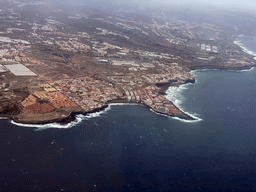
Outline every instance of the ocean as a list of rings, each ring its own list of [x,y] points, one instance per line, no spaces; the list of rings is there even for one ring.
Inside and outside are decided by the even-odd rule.
[[[183,85],[179,87],[168,88],[166,97],[170,99],[185,112],[195,117],[196,121],[187,121],[158,114],[141,105],[111,105],[105,111],[87,116],[79,115],[76,121],[65,125],[53,124],[41,126],[32,126],[16,124],[6,119],[1,119],[0,130],[0,152],[0,191],[256,191],[256,185],[256,99],[256,69],[237,71],[215,70],[196,70],[192,72],[196,78],[196,82]],[[251,40],[247,50],[256,51],[256,41]],[[241,38],[240,45],[246,47],[249,40]]]

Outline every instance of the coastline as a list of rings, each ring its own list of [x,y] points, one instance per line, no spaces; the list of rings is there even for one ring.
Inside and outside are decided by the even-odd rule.
[[[99,108],[93,109],[92,111],[84,112],[71,112],[65,117],[58,118],[49,120],[39,121],[38,120],[36,121],[30,120],[32,121],[25,121],[21,119],[18,119],[14,117],[8,116],[10,117],[0,117],[4,119],[9,119],[13,121],[18,124],[31,125],[44,125],[48,124],[55,123],[62,125],[63,124],[67,124],[72,122],[76,120],[77,116],[77,115],[81,115],[85,116],[101,112],[108,108],[109,106],[114,105],[123,105],[121,104],[128,105],[140,105],[145,107],[159,114],[168,116],[173,117],[177,117],[186,120],[197,120],[192,117],[179,109],[179,108],[174,105],[176,109],[181,111],[181,114],[169,114],[163,113],[154,109],[148,105],[144,103],[140,102],[133,102],[126,100],[113,100],[106,103],[106,104]]]
[[[98,113],[103,111],[111,105],[126,104],[137,105],[141,105],[145,107],[158,114],[174,117],[178,118],[182,120],[188,120],[195,121],[199,119],[183,111],[178,107],[171,101],[169,100],[177,110],[180,113],[173,113],[169,114],[165,113],[159,111],[153,107],[146,104],[140,101],[129,101],[125,99],[119,99],[117,100],[113,100],[108,102],[104,105],[102,107],[94,109],[90,111],[70,111],[67,115],[56,118],[45,120],[38,120],[33,119],[29,120],[23,120],[11,115],[1,115],[0,119],[9,119],[18,124],[39,125],[45,125],[55,123],[63,125],[76,121],[78,115],[86,116],[92,114]],[[250,70],[256,67],[256,63],[251,62],[250,65],[237,66],[215,65],[208,65],[192,66],[188,67],[191,72],[199,70],[229,70],[233,71]],[[175,80],[163,83],[159,83],[155,84],[157,86],[162,89],[157,94],[163,95],[167,95],[166,91],[172,86],[176,87],[180,87],[182,85],[189,83],[195,83],[195,78],[191,79],[186,79],[182,81]],[[243,46],[239,41],[234,41],[234,44],[238,45],[242,50],[244,52],[255,57],[252,59],[256,59],[256,53]]]
[[[241,37],[240,36],[242,35],[239,35],[240,40],[237,40],[233,41],[233,43],[240,47],[242,50],[244,52],[250,55],[254,56],[254,60],[256,60],[256,53],[253,51],[244,46],[241,42]]]
[[[100,108],[93,109],[92,111],[83,112],[83,111],[76,112],[70,111],[69,114],[64,117],[49,120],[37,121],[32,120],[30,121],[24,121],[21,119],[19,119],[14,116],[9,115],[0,117],[2,119],[9,119],[13,121],[18,124],[40,125],[44,125],[54,123],[60,124],[61,125],[70,123],[77,120],[76,119],[77,115],[82,115],[84,116],[104,111],[107,108],[112,104],[131,104],[141,105],[153,111],[158,114],[179,118],[183,120],[187,120],[194,121],[198,120],[190,115],[183,111],[170,101],[174,106],[175,108],[181,112],[181,114],[168,114],[158,111],[144,103],[140,102],[135,102],[122,99],[123,100],[119,99],[120,100],[113,100],[108,102],[103,106]],[[193,68],[193,67],[190,68],[190,72],[197,70],[234,70],[234,71],[241,70],[246,70],[251,69],[256,66],[256,64],[252,65],[251,65],[240,67],[226,67],[224,66],[220,68],[219,67],[217,68],[209,65],[204,67],[201,66]],[[161,88],[161,90],[158,94],[166,95],[166,91],[167,91],[169,87],[173,86],[178,87],[184,84],[191,83],[195,83],[195,77],[193,80],[189,79],[183,82],[173,81],[158,84],[157,86]]]
[[[18,119],[13,116],[10,115],[6,116],[2,116],[1,119],[9,119],[13,121],[18,124],[39,125],[45,125],[55,123],[62,125],[70,123],[74,121],[76,121],[77,115],[82,115],[84,116],[104,111],[107,108],[111,105],[114,104],[119,105],[117,104],[122,104],[141,105],[149,109],[158,114],[165,115],[170,117],[174,117],[179,118],[183,120],[187,120],[194,121],[198,120],[190,115],[183,111],[174,104],[173,104],[175,108],[181,112],[181,114],[169,114],[163,113],[154,109],[150,106],[146,105],[145,103],[139,102],[135,102],[122,99],[123,100],[119,99],[120,100],[113,100],[108,102],[103,106],[100,108],[93,109],[92,111],[83,112],[83,111],[76,112],[70,111],[69,114],[64,117],[48,120],[38,121],[23,121],[22,119]],[[241,70],[246,70],[251,69],[256,66],[256,64],[252,65],[251,65],[240,67],[226,67],[224,66],[220,68],[219,67],[217,68],[209,65],[204,67],[198,66],[200,67],[190,68],[190,72],[197,70],[234,70],[234,71]],[[157,86],[161,88],[161,90],[158,94],[166,95],[166,91],[167,91],[169,87],[173,86],[178,87],[184,84],[191,83],[195,83],[195,77],[193,80],[189,79],[183,82],[173,81],[168,82],[159,84]],[[169,102],[173,103],[172,101]]]
[[[157,113],[164,115],[166,115],[172,117],[176,117],[187,120],[195,120],[194,118],[182,111],[180,109],[173,104],[177,110],[178,109],[180,111],[181,111],[181,115],[175,114],[169,114],[163,113],[159,111],[156,110],[150,106],[144,103],[140,102],[132,102],[124,101],[126,102],[122,102],[128,104],[133,104],[140,105],[152,110]],[[108,104],[120,104],[120,102],[116,103],[118,102],[111,102]]]
[[[229,66],[215,66],[207,65],[195,66],[189,67],[191,71],[196,70],[228,70],[235,71],[244,70],[248,70],[254,67],[256,67],[256,63],[254,64],[242,66],[236,66],[238,67],[232,66],[233,67]]]

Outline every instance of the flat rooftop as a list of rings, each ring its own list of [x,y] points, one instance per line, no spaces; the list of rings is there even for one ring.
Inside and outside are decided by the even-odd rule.
[[[19,76],[37,76],[37,74],[36,74],[26,67],[24,65],[20,64],[15,64],[11,65],[5,65],[5,67],[11,71],[14,75]]]
[[[139,66],[139,64],[133,61],[126,61],[112,60],[112,65],[126,65]]]
[[[4,66],[0,64],[0,72],[7,72],[8,71]]]
[[[143,63],[142,66],[145,67],[150,67],[148,68],[152,67],[150,68],[156,67],[152,64],[148,63]]]

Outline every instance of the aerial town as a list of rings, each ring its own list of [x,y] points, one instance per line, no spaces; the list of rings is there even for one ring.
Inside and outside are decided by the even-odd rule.
[[[159,113],[181,118],[194,120],[193,118],[181,110],[165,97],[166,88],[170,86],[179,86],[185,83],[194,83],[195,79],[190,71],[196,69],[210,68],[221,69],[243,69],[255,66],[253,56],[246,53],[229,38],[230,34],[222,27],[211,23],[198,23],[174,19],[151,17],[144,21],[137,19],[131,12],[127,20],[117,12],[98,15],[91,12],[82,12],[70,10],[61,10],[57,11],[53,8],[44,14],[31,12],[32,17],[27,17],[23,10],[30,6],[39,11],[41,6],[47,6],[43,3],[30,5],[12,0],[0,7],[0,116],[10,118],[17,122],[32,123],[44,123],[58,121],[69,118],[73,113],[91,113],[105,108],[109,103],[137,103],[146,106]]]

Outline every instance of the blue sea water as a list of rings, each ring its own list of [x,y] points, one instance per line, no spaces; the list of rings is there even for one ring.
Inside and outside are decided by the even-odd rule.
[[[8,120],[1,120],[0,129],[0,191],[256,191],[256,185],[256,96],[256,68],[251,70],[244,71],[202,70],[192,72],[196,78],[195,84],[187,84],[177,88],[169,88],[167,96],[184,111],[196,117],[197,121],[185,121],[157,114],[142,106],[134,105],[111,106],[103,113],[86,117],[79,116],[80,121],[67,126],[49,125],[42,127],[17,126]]]

